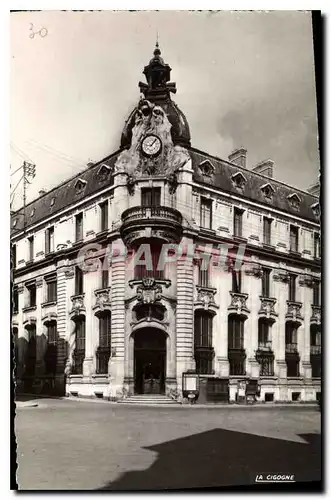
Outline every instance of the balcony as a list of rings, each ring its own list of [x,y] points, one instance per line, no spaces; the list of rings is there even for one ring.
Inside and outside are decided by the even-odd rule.
[[[321,355],[321,345],[311,345],[310,348],[310,355]]]
[[[287,343],[285,347],[285,350],[286,354],[298,354],[297,343],[291,342],[293,343]]]
[[[96,299],[94,307],[93,305],[93,310],[97,313],[103,312],[106,311],[111,312],[111,289],[110,287],[102,289],[99,289],[94,292]]]
[[[268,341],[259,341],[258,344],[258,351],[268,352],[272,351],[272,341],[270,340],[266,340]]]
[[[287,301],[287,311],[285,316],[286,320],[288,320],[296,322],[299,320],[303,320],[303,318],[301,312],[302,307],[302,303],[298,302],[291,301]]]
[[[248,294],[241,293],[235,292],[230,292],[231,298],[231,303],[229,307],[228,306],[228,311],[232,312],[232,313],[240,315],[244,314],[246,315],[250,312],[247,307],[247,304]]]
[[[312,312],[310,320],[311,325],[312,324],[320,324],[321,322],[321,306],[316,305],[312,305]]]
[[[139,206],[128,209],[122,213],[122,217],[121,236],[126,246],[130,246],[146,239],[157,239],[167,243],[177,243],[180,241],[182,232],[182,217],[179,211],[169,207],[159,206]]]
[[[85,310],[84,299],[84,294],[79,294],[81,295],[75,295],[71,297],[72,307],[69,313],[71,319],[72,318],[76,316],[85,315],[86,309]]]
[[[275,311],[274,307],[276,303],[276,299],[267,297],[260,296],[260,302],[261,300],[260,308],[258,312],[259,317],[271,318],[275,318],[277,317],[277,313]]]

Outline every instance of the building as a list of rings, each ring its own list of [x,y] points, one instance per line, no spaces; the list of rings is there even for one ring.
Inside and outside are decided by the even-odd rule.
[[[246,165],[246,150],[241,148],[231,153],[226,161],[191,147],[189,124],[171,97],[177,84],[170,82],[171,67],[164,62],[157,44],[153,57],[143,71],[147,83],[138,83],[143,96],[124,124],[119,150],[29,203],[24,210],[11,215],[14,278],[12,323],[17,364],[17,390],[53,392],[120,399],[138,393],[162,393],[181,400],[183,372],[194,371],[199,374],[201,393],[205,399],[235,401],[246,383],[258,387],[257,401],[315,401],[320,395],[321,355],[320,248],[319,201],[317,197],[273,179],[273,161],[267,159],[249,170]]]

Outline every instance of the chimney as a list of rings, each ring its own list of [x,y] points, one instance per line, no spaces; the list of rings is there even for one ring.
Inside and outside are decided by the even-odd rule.
[[[46,190],[42,189],[39,191],[39,197],[40,197],[46,194]]]
[[[259,173],[268,177],[273,178],[273,175],[274,161],[268,159],[260,162],[254,167],[253,167],[252,171]]]
[[[244,168],[246,168],[246,159],[247,151],[245,148],[241,147],[242,148],[236,149],[228,156],[228,161]]]

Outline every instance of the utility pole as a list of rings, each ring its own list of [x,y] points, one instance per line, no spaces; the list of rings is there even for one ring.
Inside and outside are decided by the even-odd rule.
[[[11,194],[12,198],[11,203],[12,205],[15,193],[15,192],[23,180],[23,229],[24,235],[26,230],[26,198],[27,188],[30,183],[31,185],[31,179],[35,177],[36,165],[30,162],[23,161],[23,165],[12,174],[12,175],[22,169],[23,169],[23,174],[13,190]],[[16,213],[20,214],[20,209]]]

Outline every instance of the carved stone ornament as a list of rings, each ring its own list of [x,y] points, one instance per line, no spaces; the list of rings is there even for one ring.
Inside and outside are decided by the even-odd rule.
[[[197,303],[199,304],[203,304],[203,309],[208,310],[212,305],[212,307],[216,307],[214,296],[216,293],[216,289],[213,289],[201,287],[197,286]]]
[[[153,303],[161,300],[162,290],[161,285],[156,284],[155,279],[146,277],[142,279],[142,285],[137,287],[137,300],[142,303],[147,304]]]
[[[176,173],[173,173],[169,175],[167,179],[168,185],[169,194],[173,194],[176,192],[178,184],[177,176]]]
[[[43,279],[41,278],[37,279],[36,280],[36,288],[41,288],[43,285]]]
[[[17,292],[20,294],[24,292],[24,288],[25,288],[23,284],[21,284],[17,286]]]
[[[96,301],[95,305],[92,309],[98,309],[102,311],[105,310],[110,310],[111,303],[110,296],[110,290],[108,287],[107,289],[97,290],[95,291]]]
[[[287,309],[286,316],[285,314],[286,319],[291,320],[295,322],[299,320],[303,320],[303,318],[301,312],[302,307],[302,303],[297,302],[287,301]]]
[[[128,175],[127,178],[127,188],[130,196],[133,196],[135,192],[135,180],[133,176],[132,175]]]
[[[313,324],[320,324],[321,322],[321,306],[312,305],[312,313],[310,321]]]
[[[249,311],[247,307],[247,304],[248,294],[238,293],[234,292],[230,292],[231,298],[231,303],[229,307],[228,306],[228,310],[240,315],[243,313],[249,313]]]
[[[85,313],[84,299],[84,295],[77,295],[71,297],[72,307],[70,314],[71,317],[75,316],[79,316],[81,314]]]
[[[68,267],[67,269],[66,267],[64,274],[66,279],[70,279],[74,277],[75,273],[74,267]]]
[[[312,287],[314,283],[314,279],[311,275],[307,274],[303,275],[299,278],[299,285],[309,287],[307,288],[311,288]]]
[[[262,271],[262,267],[258,264],[254,264],[245,270],[245,274],[249,276],[253,276],[257,278],[261,278],[263,273]]]
[[[259,316],[270,318],[278,316],[274,309],[276,301],[276,299],[274,298],[264,297],[260,297],[261,302],[260,309],[258,312]]]
[[[126,173],[136,179],[143,176],[156,175],[168,176],[184,166],[190,159],[188,151],[184,148],[180,146],[174,146],[171,136],[171,125],[162,107],[152,103],[145,99],[141,99],[138,105],[135,117],[135,124],[132,130],[132,136],[130,148],[125,150],[120,153],[115,164],[115,172]],[[141,146],[143,139],[148,135],[155,135],[160,141],[162,145],[159,153],[154,157],[147,157],[142,153]]]
[[[281,270],[274,274],[274,281],[285,283],[288,283],[290,277],[288,272],[284,270]]]

